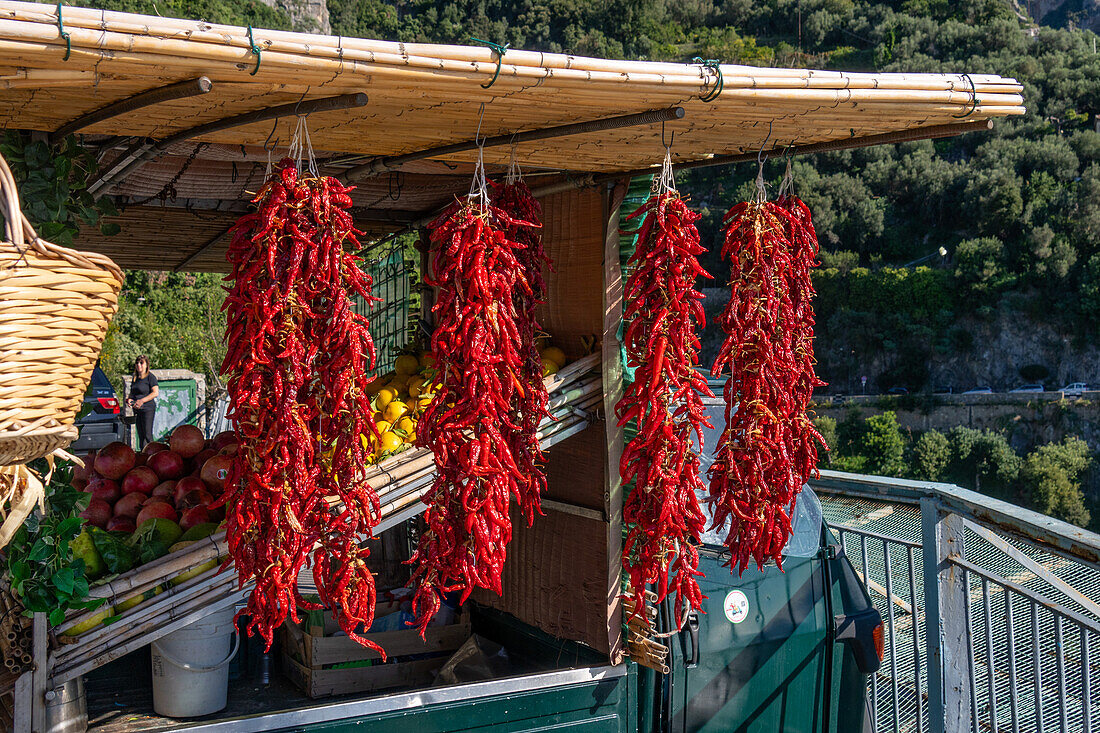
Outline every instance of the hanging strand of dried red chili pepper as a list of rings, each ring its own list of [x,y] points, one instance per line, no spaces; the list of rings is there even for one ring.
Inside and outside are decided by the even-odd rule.
[[[362,643],[374,646],[354,633],[359,625],[372,623],[375,593],[373,577],[362,562],[367,553],[357,543],[377,522],[379,500],[362,476],[367,463],[359,435],[371,429],[369,400],[363,396],[376,357],[365,319],[350,307],[355,294],[370,303],[371,281],[344,247],[357,245],[348,188],[331,178],[300,174],[293,160],[283,159],[253,201],[255,208],[236,223],[227,256],[231,266],[226,304],[228,349],[222,368],[230,398],[230,415],[241,442],[226,481],[227,539],[241,585],[256,580],[245,610],[249,633],[259,633],[269,647],[274,630],[289,616],[297,621],[296,606],[310,607],[297,591],[298,572],[312,559],[319,594],[347,634]],[[331,512],[325,499],[331,495],[344,503],[339,515]]]
[[[458,201],[431,225],[432,263],[429,284],[439,289],[432,346],[442,384],[420,420],[417,443],[433,450],[437,475],[424,500],[426,529],[410,562],[416,565],[411,582],[417,587],[412,607],[422,633],[440,606],[440,594],[460,590],[463,603],[476,586],[501,593],[501,573],[511,535],[510,496],[524,496],[527,477],[515,462],[508,437],[523,428],[514,418],[513,406],[523,387],[521,380],[526,354],[519,328],[520,317],[515,301],[516,293],[534,297],[516,253],[524,246],[507,236],[514,228],[538,225],[516,220],[490,202],[482,166],[478,165],[478,188],[464,201]]]
[[[642,612],[647,584],[656,584],[657,604],[673,593],[678,620],[688,608],[699,609],[703,597],[698,586],[698,544],[706,523],[697,498],[704,489],[698,470],[703,425],[709,427],[701,397],[712,396],[704,377],[697,369],[700,343],[696,330],[706,326],[701,294],[694,286],[698,276],[710,278],[697,259],[704,252],[695,223],[701,216],[691,211],[672,185],[671,156],[667,153],[664,172],[652,197],[631,217],[644,216],[629,265],[634,268],[626,284],[624,318],[630,323],[624,334],[628,365],[636,368],[634,378],[616,407],[620,425],[637,420],[637,434],[625,447],[619,467],[623,483],[635,482],[622,511],[628,535],[624,544],[624,564],[629,573],[636,614]]]
[[[721,256],[731,261],[730,299],[719,320],[727,336],[712,367],[714,376],[730,373],[724,389],[726,426],[717,446],[716,457],[708,473],[714,528],[730,523],[725,545],[730,549],[730,564],[743,572],[751,557],[761,569],[769,557],[782,567],[781,551],[790,535],[794,501],[817,461],[814,440],[820,438],[805,412],[814,386],[812,339],[813,323],[810,269],[815,263],[816,239],[812,247],[802,223],[785,205],[764,201],[762,175],[758,175],[758,199],[733,206],[724,218],[727,225]]]
[[[548,415],[548,395],[542,375],[542,361],[535,341],[540,329],[536,316],[536,308],[545,298],[546,286],[542,271],[550,262],[543,249],[541,232],[542,207],[521,177],[510,173],[509,180],[503,186],[495,186],[495,202],[513,221],[522,223],[509,226],[508,238],[523,246],[516,250],[516,258],[530,292],[523,287],[518,287],[513,296],[518,316],[517,326],[519,330],[523,361],[519,376],[522,388],[516,390],[513,405],[514,420],[521,428],[509,434],[508,439],[514,461],[527,480],[521,484],[521,494],[515,497],[517,504],[529,527],[533,522],[534,515],[541,512],[541,496],[546,489],[545,458],[538,436],[539,423]]]

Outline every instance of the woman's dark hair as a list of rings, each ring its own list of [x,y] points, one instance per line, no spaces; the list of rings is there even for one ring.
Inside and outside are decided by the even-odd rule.
[[[133,374],[135,379],[139,378],[140,374],[139,375],[138,365],[144,361],[148,370],[150,363],[148,357],[143,354],[137,356],[134,363],[133,370]]]

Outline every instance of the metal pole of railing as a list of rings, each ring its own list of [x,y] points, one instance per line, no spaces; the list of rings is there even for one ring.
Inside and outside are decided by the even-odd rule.
[[[866,535],[860,534],[861,561],[863,574],[862,578],[865,590],[870,597],[869,578],[869,565],[868,561]],[[870,704],[871,710],[872,727],[877,731],[877,682],[878,672],[871,674],[871,700]]]
[[[888,638],[890,642],[889,649],[892,695],[892,708],[894,724],[894,730],[900,731],[900,697],[899,692],[896,644],[897,640],[891,575],[891,561],[889,547],[887,540],[882,540],[882,547],[884,558],[884,581],[886,602],[888,613]]]
[[[1081,635],[1080,641],[1082,665],[1081,669],[1082,683],[1082,716],[1084,733],[1091,733],[1091,694],[1090,683],[1091,679],[1089,637],[1088,631],[1083,625],[1080,629]]]
[[[963,582],[964,570],[951,562],[953,558],[965,558],[963,541],[965,529],[963,517],[942,511],[937,499],[925,497],[920,500],[922,536],[922,555],[925,609],[926,660],[928,672],[928,708],[931,733],[952,733],[970,728],[970,689],[972,681],[968,674],[967,627],[965,619],[965,598],[968,590]]]
[[[973,621],[970,591],[970,575],[969,571],[964,570],[963,580],[965,589],[964,600],[964,614],[967,630],[968,677],[971,682],[969,686],[971,730],[975,733],[979,732],[977,697],[975,678],[975,669],[973,631]]]
[[[1062,618],[1055,610],[1054,616],[1055,636],[1055,655],[1057,666],[1059,703],[1059,710],[1060,732],[1068,733],[1068,721],[1065,660]]]
[[[1040,641],[1038,604],[1032,599],[1031,608],[1033,659],[1033,670],[1035,694],[1035,712],[1036,730],[1040,732],[1043,728],[1042,674],[1041,653],[1041,641]]]
[[[914,668],[913,672],[915,693],[917,732],[923,731],[923,697],[921,689],[921,678],[920,641],[918,623],[918,607],[916,589],[915,557],[913,546],[906,547],[909,573],[910,607],[912,611],[910,615],[911,621],[913,641]],[[927,634],[927,622],[925,628]]]
[[[997,705],[995,683],[995,664],[992,635],[992,615],[990,593],[988,580],[983,577],[981,581],[983,610],[985,630],[985,648],[987,667],[987,677],[988,705],[991,731],[997,731]]]
[[[1009,698],[1011,727],[1012,733],[1019,733],[1018,698],[1018,694],[1016,674],[1015,647],[1013,629],[1012,596],[1007,587],[1004,592],[1007,651],[1008,677],[1010,694]]]

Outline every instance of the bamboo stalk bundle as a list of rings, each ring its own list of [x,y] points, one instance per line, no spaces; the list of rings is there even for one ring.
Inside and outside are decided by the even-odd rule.
[[[272,105],[335,92],[370,92],[370,115],[327,112],[333,122],[313,132],[317,149],[378,155],[412,152],[474,138],[481,103],[494,102],[485,122],[503,134],[683,103],[688,116],[673,126],[693,157],[736,152],[732,140],[753,148],[769,131],[760,122],[775,123],[774,140],[805,144],[952,122],[962,118],[977,120],[1023,113],[1022,86],[1013,79],[986,74],[882,74],[613,60],[509,49],[504,57],[484,47],[413,44],[243,28],[82,8],[64,8],[65,41],[60,35],[56,6],[0,0],[0,53],[14,72],[0,77],[0,108],[9,97],[23,127],[52,130],[103,103],[204,74],[214,80],[214,89],[203,98],[100,121],[91,131],[120,135],[165,135],[251,108],[266,94]],[[573,136],[530,146],[530,164],[557,169],[614,171],[641,167],[647,154],[637,142],[654,139],[654,130],[645,126],[613,133]],[[270,127],[254,125],[202,136],[204,142],[262,143]],[[97,86],[98,100],[85,100],[89,77]],[[51,104],[25,104],[30,89]],[[448,161],[471,160],[471,152],[441,156]],[[487,159],[506,163],[508,151],[495,151]]]

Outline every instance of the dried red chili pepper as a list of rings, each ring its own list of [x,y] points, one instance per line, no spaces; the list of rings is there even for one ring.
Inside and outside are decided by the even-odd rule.
[[[712,277],[699,265],[698,256],[704,252],[695,223],[700,218],[673,189],[654,194],[631,218],[644,215],[631,265],[634,269],[625,286],[625,344],[629,366],[636,368],[634,381],[626,390],[616,409],[620,426],[637,419],[637,434],[625,447],[619,467],[624,482],[636,482],[624,505],[623,516],[627,529],[623,562],[629,573],[636,613],[642,612],[647,584],[656,584],[657,604],[674,593],[677,619],[689,608],[698,609],[703,598],[698,585],[698,544],[706,523],[696,495],[704,489],[699,473],[699,449],[706,420],[702,396],[713,396],[697,368],[700,343],[696,329],[706,327],[701,294],[695,287],[697,276]]]
[[[810,271],[816,264],[817,242],[806,206],[791,196],[776,202],[746,202],[735,205],[725,216],[727,227],[721,255],[731,261],[730,300],[719,320],[727,336],[711,369],[715,377],[730,372],[724,389],[726,426],[718,444],[715,461],[708,472],[714,528],[730,523],[725,543],[730,551],[730,564],[743,572],[751,557],[761,569],[769,557],[782,567],[781,553],[791,532],[791,512],[804,483],[816,469],[818,441],[822,441],[806,412],[815,386],[822,384],[814,374],[812,287]]]
[[[333,178],[301,175],[289,158],[281,161],[253,201],[255,208],[236,223],[227,256],[232,268],[226,302],[228,351],[222,366],[230,398],[230,415],[241,441],[220,501],[227,507],[227,540],[241,585],[256,580],[245,610],[249,634],[258,632],[270,648],[273,632],[289,616],[297,621],[297,606],[316,607],[303,601],[297,587],[298,573],[311,561],[319,595],[346,633],[364,645],[378,648],[355,633],[360,624],[370,627],[374,610],[374,580],[363,561],[367,554],[358,539],[370,535],[380,513],[378,496],[362,478],[367,462],[360,435],[374,430],[366,389],[376,356],[365,318],[351,308],[354,295],[371,302],[371,279],[358,268],[358,259],[344,249],[358,244],[350,212],[350,190]],[[339,514],[330,510],[326,497],[338,497],[343,504]]]
[[[424,515],[427,527],[410,562],[416,565],[411,582],[417,587],[412,607],[422,634],[440,606],[440,594],[461,590],[463,603],[476,586],[501,592],[501,574],[511,533],[509,505],[513,496],[522,507],[529,499],[532,481],[518,468],[512,438],[523,431],[524,416],[515,410],[533,390],[525,389],[520,375],[526,375],[530,344],[525,342],[517,298],[534,298],[534,292],[517,254],[526,247],[516,239],[518,229],[538,227],[538,223],[517,219],[483,199],[456,202],[431,225],[432,260],[430,276],[424,280],[439,289],[432,349],[439,373],[440,387],[418,423],[417,444],[432,449],[438,473],[423,501],[428,507]]]

